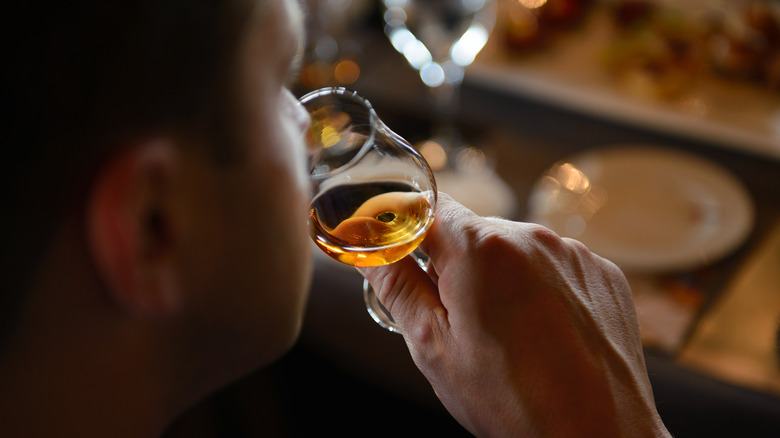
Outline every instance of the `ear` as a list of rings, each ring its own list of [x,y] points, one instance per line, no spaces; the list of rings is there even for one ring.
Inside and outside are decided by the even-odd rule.
[[[173,260],[175,239],[171,193],[176,176],[178,155],[173,140],[155,138],[137,142],[122,150],[104,164],[94,181],[86,212],[87,235],[91,252],[97,268],[107,287],[112,300],[126,311],[143,316],[161,316],[174,313],[180,304],[179,283]]]

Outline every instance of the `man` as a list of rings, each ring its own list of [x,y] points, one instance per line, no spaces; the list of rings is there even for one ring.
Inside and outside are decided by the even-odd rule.
[[[6,11],[14,31],[3,86],[3,104],[13,111],[4,143],[13,156],[8,178],[10,214],[3,218],[3,347],[0,368],[0,423],[8,436],[158,436],[179,413],[214,390],[279,357],[292,345],[299,331],[311,271],[305,214],[308,198],[303,135],[309,119],[284,85],[294,73],[301,40],[301,13],[295,0],[98,0],[15,5]],[[575,242],[562,239],[541,227],[478,217],[444,196],[436,223],[423,245],[435,270],[429,277],[410,261],[364,271],[402,328],[414,359],[454,417],[478,436],[662,436],[666,433],[654,408],[627,283],[618,269]]]

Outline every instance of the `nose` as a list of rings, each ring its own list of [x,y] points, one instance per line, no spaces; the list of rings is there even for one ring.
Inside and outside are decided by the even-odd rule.
[[[304,133],[308,130],[311,125],[312,121],[311,117],[309,113],[301,103],[298,100],[294,100],[294,107],[295,120],[300,131],[300,132]]]
[[[303,105],[298,100],[289,90],[285,89],[284,92],[286,102],[284,106],[288,109],[297,128],[301,133],[305,133],[311,125],[311,119],[310,115]]]
[[[309,160],[311,162],[318,153],[321,146],[309,140],[308,131],[312,123],[311,115],[305,107],[289,90],[285,89],[284,92],[286,101],[284,106],[290,114],[297,130],[302,136],[304,140],[305,149],[305,153]]]

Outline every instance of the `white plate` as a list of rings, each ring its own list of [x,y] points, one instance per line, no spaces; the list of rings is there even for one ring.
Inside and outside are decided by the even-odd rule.
[[[536,183],[529,201],[529,220],[548,226],[561,235],[580,240],[596,253],[614,262],[627,271],[655,272],[690,269],[714,262],[729,253],[745,240],[753,226],[754,208],[751,198],[741,182],[724,168],[700,157],[660,147],[633,145],[624,145],[597,149],[556,164]]]

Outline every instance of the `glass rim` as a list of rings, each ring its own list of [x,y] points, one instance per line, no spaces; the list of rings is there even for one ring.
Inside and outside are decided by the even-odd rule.
[[[334,87],[325,87],[308,92],[298,99],[299,103],[305,106],[308,103],[318,98],[331,96],[335,96],[339,98],[347,98],[359,104],[366,109],[368,116],[370,128],[370,133],[363,142],[358,151],[350,160],[334,170],[319,174],[313,174],[314,166],[309,171],[311,179],[324,179],[347,170],[356,164],[363,157],[374,142],[377,135],[377,124],[381,122],[373,107],[370,102],[356,91],[343,87]]]
[[[370,102],[356,91],[343,87],[331,86],[333,87],[325,87],[313,90],[308,92],[299,98],[298,101],[303,104],[315,98],[335,94],[335,95],[346,96],[353,98],[361,102],[368,110],[373,111],[373,107]]]

